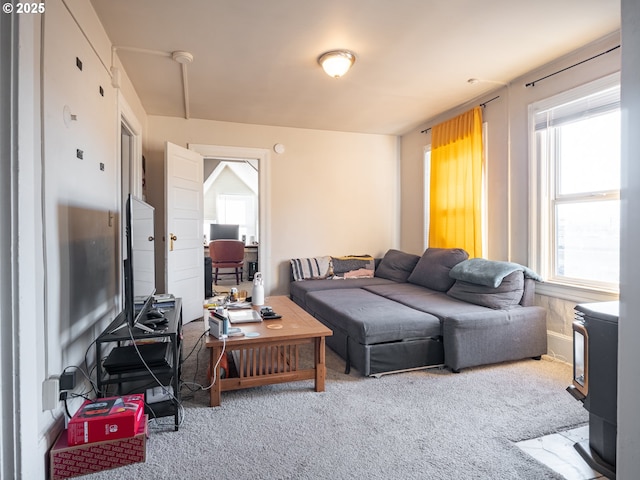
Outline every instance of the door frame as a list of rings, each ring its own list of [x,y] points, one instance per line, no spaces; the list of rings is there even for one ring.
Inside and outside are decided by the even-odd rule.
[[[123,263],[126,241],[125,230],[126,216],[125,211],[126,203],[125,199],[129,193],[144,199],[142,163],[142,128],[141,124],[120,90],[118,88],[117,97],[117,117],[119,121],[117,131],[117,150],[119,159],[116,163],[118,183],[118,197],[117,201],[119,216],[119,259],[117,265],[117,273],[119,284],[118,293],[119,297],[117,301],[121,308],[124,307],[124,292]],[[123,156],[122,133],[125,129],[130,140],[129,149],[129,155],[125,166]],[[123,178],[127,179],[128,186],[123,184]],[[124,167],[128,167],[128,172],[124,172]]]
[[[120,156],[122,151],[121,136],[121,130],[124,126],[131,139],[130,152],[131,156],[129,164],[129,186],[130,192],[124,193],[131,193],[139,197],[144,199],[143,180],[142,153],[142,128],[141,124],[119,89],[118,91],[118,111],[119,125],[117,146]],[[121,191],[119,196],[123,197],[123,192]],[[122,171],[118,178],[122,178]]]
[[[265,294],[268,295],[272,284],[273,273],[270,268],[271,262],[270,248],[271,238],[271,226],[268,213],[271,209],[270,200],[271,196],[269,190],[270,180],[271,158],[270,149],[214,145],[206,144],[188,144],[188,149],[199,153],[205,158],[213,158],[227,160],[243,160],[250,159],[258,161],[259,177],[259,212],[258,210],[260,235],[259,242],[258,269],[262,274],[265,284]]]
[[[24,301],[20,298],[33,296],[23,291],[21,287],[35,287],[35,278],[28,276],[30,266],[19,261],[25,254],[22,249],[35,252],[35,247],[22,240],[18,249],[18,238],[36,236],[36,231],[25,230],[24,226],[31,223],[34,227],[36,223],[34,207],[21,212],[22,203],[31,195],[32,203],[38,194],[28,188],[27,177],[32,171],[27,162],[28,151],[34,154],[31,163],[36,164],[38,157],[29,147],[28,142],[32,141],[35,147],[38,132],[32,131],[35,122],[28,126],[29,115],[18,116],[18,104],[31,95],[35,96],[31,105],[38,105],[39,100],[27,82],[22,84],[18,81],[23,77],[29,80],[22,64],[28,65],[34,58],[29,41],[19,49],[22,38],[18,29],[24,23],[15,15],[2,15],[0,22],[4,34],[0,37],[0,92],[3,108],[0,112],[0,151],[2,155],[0,166],[0,194],[3,204],[0,214],[0,246],[5,254],[0,259],[0,313],[2,320],[0,331],[0,370],[5,381],[0,387],[0,407],[10,421],[3,421],[0,427],[0,478],[21,478],[26,455],[38,443],[30,439],[28,434],[32,432],[24,427],[25,415],[40,418],[21,401],[24,392],[37,393],[37,381],[27,381],[23,375],[25,366],[34,367],[35,361],[23,361],[25,353],[35,342],[29,335],[18,335],[28,326],[35,327],[35,320],[29,319],[31,311],[21,311]],[[39,186],[34,181],[34,190]],[[32,32],[27,25],[26,32]],[[35,87],[35,71],[33,77]]]

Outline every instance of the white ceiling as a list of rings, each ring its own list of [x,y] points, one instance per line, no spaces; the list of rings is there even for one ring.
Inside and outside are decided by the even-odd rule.
[[[194,62],[187,66],[189,117],[243,123],[383,134],[402,134],[434,116],[495,88],[496,84],[487,83],[471,86],[466,82],[470,77],[506,82],[620,28],[620,0],[179,0],[90,0],[107,33],[117,50],[122,62],[148,114],[185,117],[181,66],[169,57],[129,50],[133,48],[162,52],[187,51],[193,54]],[[351,71],[341,79],[328,78],[317,63],[317,57],[326,50],[346,48],[357,54],[357,60]]]

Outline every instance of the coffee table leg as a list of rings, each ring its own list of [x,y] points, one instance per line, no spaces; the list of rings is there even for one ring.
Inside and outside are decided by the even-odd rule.
[[[220,406],[221,402],[221,392],[220,371],[220,367],[218,364],[218,372],[214,371],[216,367],[216,364],[223,350],[219,347],[210,348],[210,375],[209,382],[211,382],[215,374],[216,381],[210,388],[210,407]]]
[[[315,369],[316,373],[315,382],[315,392],[323,392],[325,389],[325,378],[326,374],[325,353],[325,337],[320,337],[315,339]]]

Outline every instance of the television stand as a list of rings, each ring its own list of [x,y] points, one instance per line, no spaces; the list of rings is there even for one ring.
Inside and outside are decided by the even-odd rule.
[[[134,326],[133,329],[135,330],[136,328],[141,330],[147,333],[157,333],[155,332],[157,331],[141,322],[137,322]],[[129,326],[128,322],[125,320],[124,322],[117,326],[112,330],[108,333],[113,334],[123,329],[128,328]]]
[[[145,394],[150,386],[159,386],[157,380],[165,387],[171,387],[173,393],[166,399],[149,405],[145,402],[145,411],[152,418],[174,415],[174,430],[178,430],[180,420],[179,416],[181,396],[180,391],[180,384],[182,356],[182,315],[181,298],[175,298],[175,307],[163,309],[166,324],[162,330],[157,330],[139,323],[130,331],[126,322],[122,324],[119,315],[96,340],[97,396],[103,397],[136,393]],[[109,373],[104,365],[111,356],[116,356],[131,344],[132,337],[139,346],[154,342],[168,343],[164,361],[146,366],[136,357],[129,366],[120,364],[120,370],[116,373]]]

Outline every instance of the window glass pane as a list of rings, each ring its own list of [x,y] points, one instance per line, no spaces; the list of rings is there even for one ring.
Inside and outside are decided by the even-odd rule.
[[[582,279],[599,282],[619,283],[619,259],[620,201],[609,201],[586,202],[562,204],[556,205],[556,275],[566,277]]]
[[[431,161],[431,145],[429,145],[425,148],[424,157],[424,186],[423,203],[424,225],[423,249],[428,248],[430,213],[430,183]]]
[[[246,214],[247,208],[247,202],[245,198],[241,197],[235,198],[232,196],[225,196],[223,221],[222,223],[245,225],[247,216]]]
[[[620,189],[620,114],[617,110],[609,113],[566,124],[558,128],[560,162],[559,165],[558,194],[562,195],[589,192],[616,190]]]

